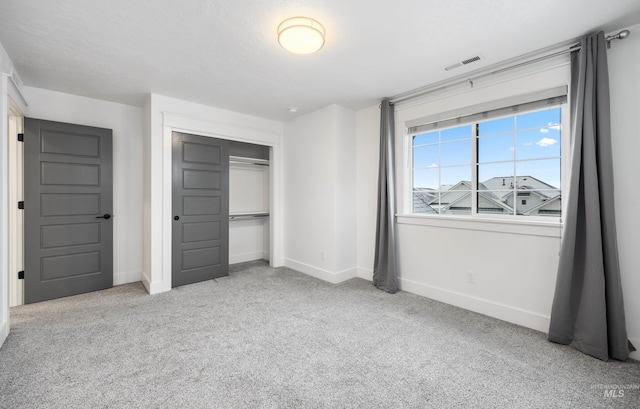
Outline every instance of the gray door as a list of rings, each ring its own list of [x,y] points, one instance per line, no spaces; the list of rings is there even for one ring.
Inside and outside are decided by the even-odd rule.
[[[173,182],[172,205],[173,210],[172,243],[172,286],[174,287],[220,277],[228,275],[229,205],[229,143],[225,140],[173,132]]]
[[[24,125],[24,165],[25,285],[25,304],[108,288],[113,286],[112,184],[112,130],[26,118]]]

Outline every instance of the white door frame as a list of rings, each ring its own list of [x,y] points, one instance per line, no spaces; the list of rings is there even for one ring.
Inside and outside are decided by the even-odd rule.
[[[10,303],[11,307],[24,304],[24,280],[18,279],[17,272],[24,270],[24,212],[15,205],[18,201],[24,200],[23,164],[24,156],[23,143],[17,141],[17,135],[23,132],[24,116],[15,103],[10,99],[9,104],[9,156],[8,160],[9,170],[9,227],[10,231],[9,252],[9,275]]]
[[[10,185],[9,172],[9,130],[10,115],[15,114],[21,116],[27,111],[27,104],[11,74],[3,74],[0,78],[0,202],[0,328],[0,347],[9,334],[10,326],[10,318],[9,314],[10,302],[9,291],[10,257],[9,242],[15,238],[10,237],[10,228],[9,209],[11,205],[9,198]]]
[[[283,266],[283,233],[284,225],[282,219],[283,212],[282,189],[282,171],[283,161],[281,135],[269,131],[208,121],[171,113],[162,112],[162,172],[160,185],[161,189],[161,206],[156,216],[152,217],[151,224],[158,227],[157,231],[161,232],[159,247],[153,246],[149,249],[151,263],[160,267],[152,268],[148,273],[148,277],[143,276],[143,283],[151,295],[171,290],[172,254],[172,237],[171,233],[172,223],[172,133],[175,131],[208,137],[212,137],[261,145],[270,147],[271,154],[270,163],[270,215],[269,219],[270,241],[270,265],[274,267]]]

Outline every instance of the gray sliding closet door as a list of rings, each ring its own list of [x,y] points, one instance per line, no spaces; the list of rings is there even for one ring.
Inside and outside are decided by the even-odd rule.
[[[24,146],[25,234],[25,303],[30,303],[109,288],[113,286],[113,260],[112,177],[112,130],[25,118]]]
[[[173,168],[172,171],[173,186],[172,201],[173,215],[172,238],[172,287],[178,286],[220,277],[228,275],[229,237],[229,142],[225,140],[173,132]]]

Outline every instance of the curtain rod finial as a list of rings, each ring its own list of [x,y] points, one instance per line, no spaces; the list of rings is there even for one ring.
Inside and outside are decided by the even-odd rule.
[[[609,35],[611,36],[606,37],[607,46],[608,50],[611,46],[611,41],[614,40],[619,39],[623,39],[627,38],[630,34],[630,31],[625,29],[614,35]]]

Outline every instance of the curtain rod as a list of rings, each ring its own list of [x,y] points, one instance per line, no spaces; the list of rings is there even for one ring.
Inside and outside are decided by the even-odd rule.
[[[577,44],[566,49],[511,65],[493,71],[457,81],[435,88],[428,88],[424,87],[397,95],[393,97],[389,98],[390,103],[394,104],[407,101],[416,98],[432,93],[456,87],[460,85],[467,84],[473,85],[473,81],[487,77],[531,64],[549,59],[572,52],[577,51],[581,49],[581,45]],[[623,30],[614,35],[610,35],[605,38],[607,44],[607,48],[610,48],[610,44],[612,40],[623,39],[629,36],[629,30]]]

